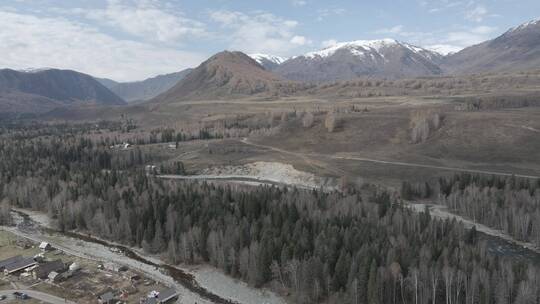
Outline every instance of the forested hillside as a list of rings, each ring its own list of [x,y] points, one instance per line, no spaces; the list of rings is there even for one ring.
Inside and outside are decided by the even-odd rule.
[[[220,186],[205,183],[164,181],[144,172],[143,165],[153,160],[139,149],[121,152],[109,149],[106,130],[119,130],[119,124],[103,123],[99,125],[41,125],[29,127],[16,124],[0,128],[0,199],[2,203],[0,221],[8,221],[7,205],[46,211],[62,230],[76,230],[133,246],[139,246],[151,253],[160,253],[171,263],[209,263],[254,286],[270,286],[279,291],[288,292],[293,303],[455,303],[537,303],[540,296],[540,268],[525,262],[492,256],[475,230],[467,230],[458,222],[433,219],[428,212],[415,213],[404,206],[393,193],[370,186],[344,193],[333,193],[261,186],[257,188]],[[443,187],[440,192],[452,195]]]

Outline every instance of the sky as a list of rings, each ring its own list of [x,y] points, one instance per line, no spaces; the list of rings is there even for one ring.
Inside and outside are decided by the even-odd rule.
[[[331,0],[111,0],[0,0],[0,68],[58,68],[75,70],[92,75],[125,82],[139,80],[196,66],[213,54],[225,50],[236,50],[248,53],[261,53],[288,57],[327,47],[337,42],[391,38],[443,52],[450,52],[494,38],[511,28],[528,21],[540,18],[540,0]]]

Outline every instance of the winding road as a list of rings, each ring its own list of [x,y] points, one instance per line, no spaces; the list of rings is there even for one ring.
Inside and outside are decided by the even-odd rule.
[[[299,184],[293,184],[285,183],[280,181],[262,178],[257,176],[243,175],[157,175],[158,178],[165,179],[188,180],[195,180],[218,181],[224,181],[254,186],[263,185],[292,186],[301,189],[307,190],[320,189],[317,187],[311,187],[307,185]]]
[[[54,304],[75,304],[77,303],[58,297],[43,292],[32,290],[0,290],[0,296],[7,296],[9,300],[10,299],[13,299],[13,293],[16,292],[24,293],[25,294],[32,298],[39,300],[43,302]]]
[[[407,206],[412,210],[416,212],[424,212],[425,208],[428,207],[431,215],[433,217],[444,220],[448,219],[452,220],[454,219],[458,221],[458,222],[462,222],[466,229],[471,229],[473,226],[478,231],[483,233],[503,240],[530,250],[539,254],[540,254],[540,248],[536,246],[532,243],[519,241],[503,231],[491,228],[485,225],[475,222],[474,221],[459,215],[455,214],[448,210],[446,206],[431,204],[416,203],[408,202]]]

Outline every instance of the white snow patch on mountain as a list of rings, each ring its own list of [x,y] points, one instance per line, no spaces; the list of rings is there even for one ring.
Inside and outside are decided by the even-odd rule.
[[[360,56],[367,52],[373,51],[378,52],[381,48],[396,45],[398,42],[392,39],[383,39],[381,40],[360,40],[349,42],[342,42],[318,51],[308,53],[304,56],[307,58],[312,59],[317,57],[324,58],[331,56],[339,50],[343,49],[347,49],[351,51],[354,55]]]
[[[531,26],[534,26],[540,24],[540,19],[535,19],[537,20],[532,20],[522,24],[516,27],[510,29],[508,32],[513,32],[525,29]]]
[[[36,73],[49,70],[53,69],[51,68],[34,68],[31,67],[27,68],[19,69],[16,71],[20,72],[27,73]]]
[[[259,54],[261,53],[257,54],[250,54],[248,55],[260,64],[263,64],[265,60],[268,61],[272,62],[278,65],[282,63],[288,59],[283,57],[265,54]]]
[[[426,47],[426,49],[444,56],[450,55],[458,52],[462,50],[464,48],[458,46],[442,44],[438,44],[436,45],[431,45]]]
[[[373,54],[378,55],[384,59],[384,55],[382,51],[384,48],[399,47],[406,48],[412,52],[431,59],[432,57],[437,55],[432,51],[393,39],[382,39],[380,40],[360,40],[348,42],[341,42],[321,50],[308,53],[303,56],[309,59],[322,58],[330,57],[340,50],[347,50],[356,56],[361,57],[368,56],[373,57]]]

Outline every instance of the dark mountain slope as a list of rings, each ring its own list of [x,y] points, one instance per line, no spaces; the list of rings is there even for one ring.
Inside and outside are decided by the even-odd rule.
[[[443,66],[444,70],[448,73],[455,74],[464,74],[494,72],[501,72],[527,70],[536,68],[540,68],[540,20],[526,23],[510,30],[496,38],[465,49],[444,59]]]
[[[60,106],[84,104],[109,105],[122,105],[126,102],[97,81],[92,76],[69,70],[60,70],[52,69],[33,72],[21,72],[3,68],[0,72],[0,107],[2,112],[42,112]]]
[[[234,52],[224,51],[213,56],[191,72],[181,81],[168,91],[155,98],[153,101],[158,102],[172,102],[180,100],[196,100],[229,99],[255,95],[278,96],[291,93],[304,85],[284,80],[284,79],[266,70],[253,59],[245,54],[240,52]]]
[[[109,79],[97,79],[103,84],[116,94],[125,100],[130,103],[133,102],[149,100],[170,89],[192,71],[194,69],[186,69],[179,72],[161,75],[141,81],[120,83]]]

